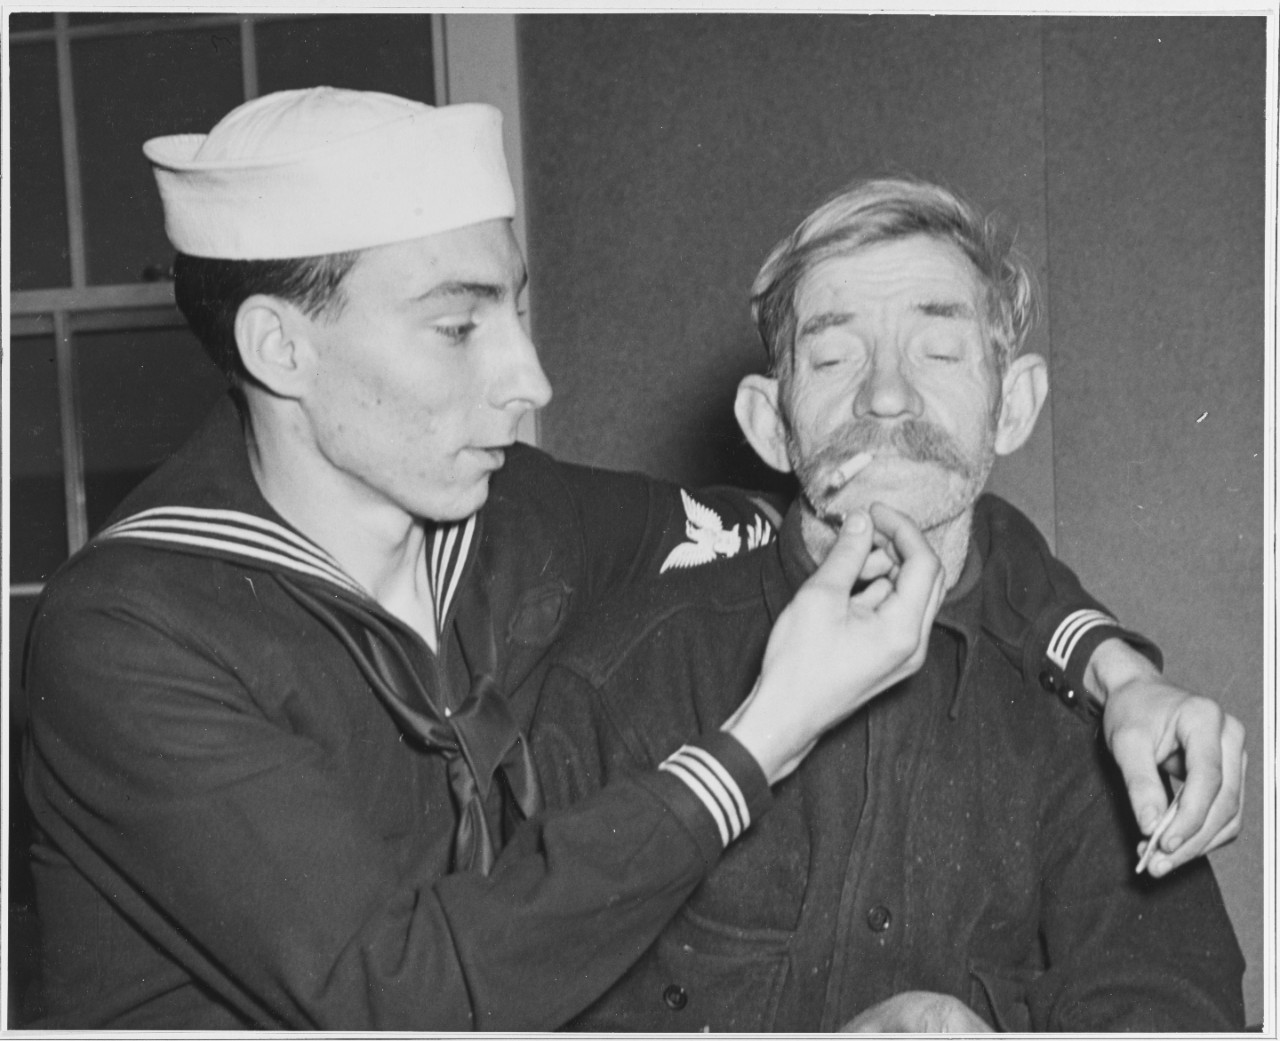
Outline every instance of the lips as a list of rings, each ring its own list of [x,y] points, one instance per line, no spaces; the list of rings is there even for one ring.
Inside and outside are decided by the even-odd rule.
[[[505,464],[505,453],[510,444],[502,444],[493,446],[470,446],[464,450],[464,456],[469,455],[475,458],[482,469],[489,470],[498,470]]]

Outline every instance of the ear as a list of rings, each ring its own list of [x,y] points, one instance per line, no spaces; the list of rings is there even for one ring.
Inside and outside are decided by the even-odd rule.
[[[302,393],[309,370],[306,361],[310,354],[310,344],[305,335],[306,318],[289,303],[273,296],[257,294],[247,298],[238,308],[234,328],[237,346],[245,368],[255,379],[273,393],[281,397],[296,398]]]
[[[746,439],[764,462],[775,470],[788,473],[792,469],[786,446],[786,427],[779,405],[779,385],[776,379],[757,374],[748,374],[739,384],[735,400],[735,414]]]
[[[1047,397],[1048,389],[1048,368],[1044,357],[1034,354],[1027,354],[1014,359],[1004,377],[1000,413],[997,421],[994,446],[997,455],[1008,455],[1020,448],[1030,436]]]

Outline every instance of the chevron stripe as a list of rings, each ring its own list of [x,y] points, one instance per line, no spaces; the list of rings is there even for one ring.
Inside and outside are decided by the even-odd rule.
[[[1099,626],[1118,626],[1118,621],[1102,612],[1090,609],[1080,609],[1067,616],[1060,624],[1049,641],[1048,658],[1061,669],[1065,670],[1070,659],[1081,637],[1088,631]]]

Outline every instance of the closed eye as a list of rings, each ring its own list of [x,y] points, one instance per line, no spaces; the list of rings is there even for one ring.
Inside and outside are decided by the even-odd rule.
[[[458,344],[464,343],[477,326],[474,321],[467,320],[462,322],[452,323],[432,323],[432,329],[453,343]]]
[[[823,331],[808,338],[806,344],[810,368],[814,370],[829,370],[848,364],[865,353],[862,341],[847,330],[836,328],[828,328]]]

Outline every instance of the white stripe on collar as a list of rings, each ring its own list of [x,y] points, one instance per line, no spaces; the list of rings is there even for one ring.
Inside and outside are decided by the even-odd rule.
[[[469,556],[477,521],[476,514],[463,521],[438,527],[434,533],[431,552],[428,557],[428,574],[433,596],[437,632],[442,632]]]
[[[192,548],[202,552],[214,551],[258,565],[268,564],[289,569],[312,578],[324,579],[366,599],[369,594],[333,557],[316,544],[284,526],[241,511],[187,507],[158,507],[131,515],[102,531],[94,541],[124,538]],[[472,544],[477,521],[475,514],[464,521],[437,526],[432,537],[432,546],[426,563],[432,595],[437,633],[441,632],[458,589]]]
[[[333,558],[320,547],[282,525],[240,511],[186,507],[158,507],[129,516],[100,533],[96,540],[126,538],[189,546],[196,549],[217,551],[255,563],[282,566],[306,575],[327,580],[352,592],[367,595]]]

